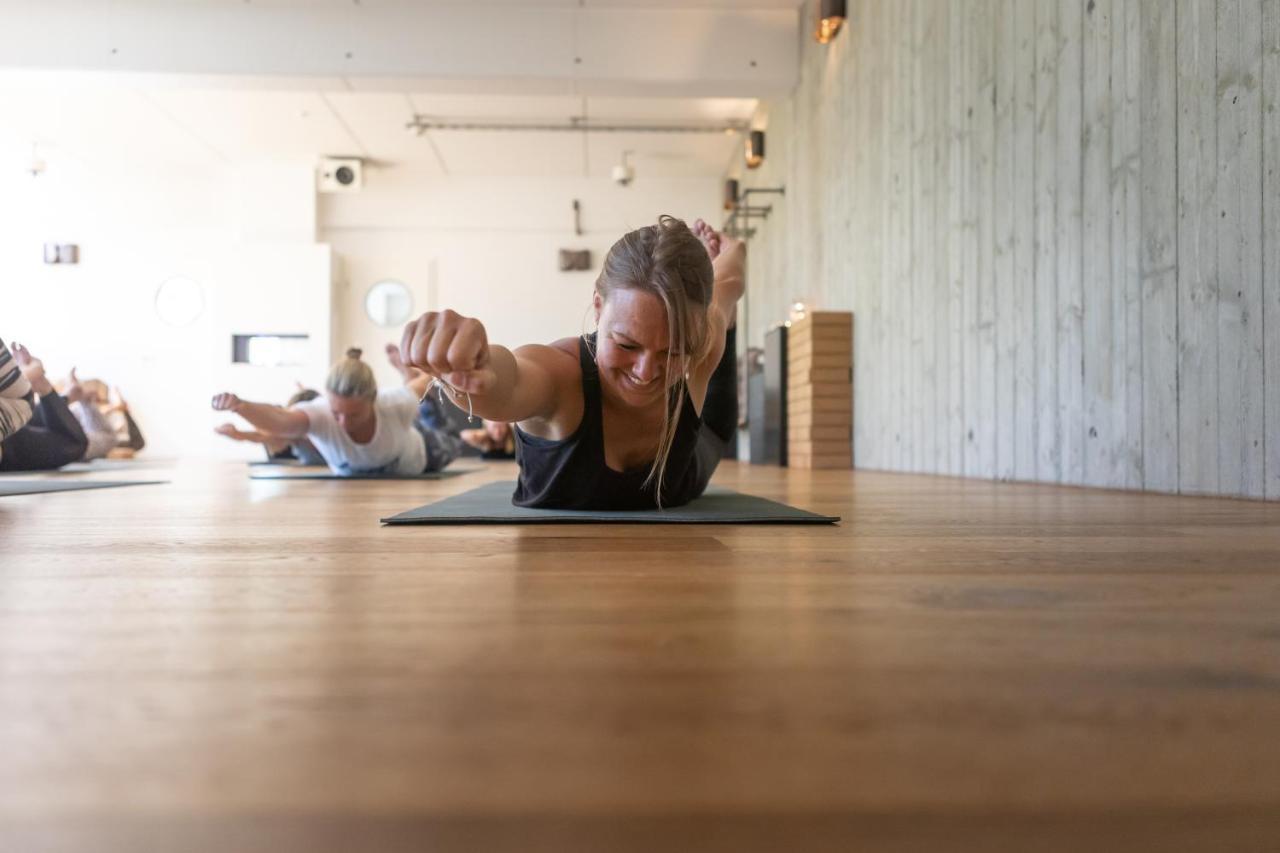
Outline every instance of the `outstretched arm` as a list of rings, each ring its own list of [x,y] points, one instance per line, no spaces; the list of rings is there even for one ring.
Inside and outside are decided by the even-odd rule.
[[[305,437],[310,427],[310,420],[304,412],[267,404],[244,401],[231,393],[225,392],[214,396],[211,407],[219,411],[231,411],[244,418],[260,430],[285,439],[293,439]]]
[[[407,325],[402,339],[401,354],[404,363],[440,379],[453,389],[449,393],[455,404],[484,419],[515,422],[533,419],[551,419],[560,404],[556,365],[565,355],[549,347],[537,345],[524,346],[514,352],[504,347],[488,344],[486,331],[480,322],[447,310],[439,313],[429,312]]]

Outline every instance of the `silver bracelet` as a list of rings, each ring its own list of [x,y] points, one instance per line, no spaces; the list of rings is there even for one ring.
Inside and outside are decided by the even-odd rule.
[[[447,388],[451,395],[457,395],[461,394],[466,396],[468,407],[468,419],[471,420],[474,416],[471,395],[467,392],[458,390],[442,379],[438,377],[433,377],[433,382],[428,387],[421,398],[419,400],[419,404],[423,403],[433,387],[437,389],[438,395],[438,399],[443,405],[444,399],[444,392]],[[451,399],[451,403],[456,405],[456,401]]]

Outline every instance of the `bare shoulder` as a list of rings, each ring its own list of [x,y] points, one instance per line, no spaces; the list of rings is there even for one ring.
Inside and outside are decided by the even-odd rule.
[[[582,416],[583,404],[581,387],[582,375],[578,354],[578,337],[561,339],[550,344],[532,344],[519,347],[513,352],[518,361],[537,367],[549,384],[555,402],[547,417],[533,418],[519,422],[521,429],[530,434],[552,439],[563,438],[577,428]]]
[[[546,371],[555,379],[567,378],[575,378],[581,373],[578,359],[577,338],[565,338],[549,344],[530,344],[521,346],[513,350],[513,354],[519,359],[536,365]]]

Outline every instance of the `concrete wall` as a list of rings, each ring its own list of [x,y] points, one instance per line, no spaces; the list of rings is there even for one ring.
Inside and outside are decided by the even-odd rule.
[[[748,327],[754,344],[795,298],[856,313],[855,463],[858,467],[1179,492],[1280,498],[1280,229],[1280,0],[851,0],[846,26],[831,45],[820,46],[803,26],[801,83],[788,99],[764,103],[757,124],[767,127],[767,162],[744,175],[744,186],[785,186],[786,194],[752,240]]]

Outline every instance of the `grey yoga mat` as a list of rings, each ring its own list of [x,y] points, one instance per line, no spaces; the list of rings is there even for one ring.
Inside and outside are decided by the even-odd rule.
[[[615,511],[589,511],[522,508],[512,505],[511,498],[516,483],[508,481],[491,483],[445,499],[383,519],[384,524],[517,524],[540,523],[601,523],[618,524],[639,523],[734,524],[778,523],[789,524],[828,524],[837,522],[840,518],[820,515],[754,496],[710,486],[704,495],[683,506],[659,510]]]
[[[339,475],[326,468],[315,468],[307,466],[285,466],[283,470],[267,470],[253,469],[250,474],[250,479],[258,480],[437,480],[449,478],[480,470],[476,468],[447,469],[440,471],[414,475],[362,474]]]
[[[143,485],[154,485],[167,483],[169,481],[97,481],[73,479],[49,480],[0,481],[0,496],[26,495],[52,492],[73,491]]]

